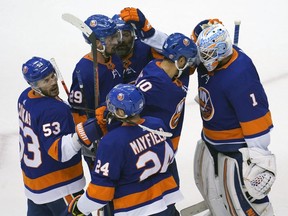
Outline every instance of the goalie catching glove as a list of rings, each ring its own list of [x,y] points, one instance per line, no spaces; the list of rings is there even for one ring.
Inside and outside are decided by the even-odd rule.
[[[125,22],[134,24],[136,28],[136,32],[140,39],[145,39],[150,37],[154,35],[155,31],[155,30],[151,25],[144,15],[139,9],[130,7],[128,7],[121,10],[120,15],[120,16]]]
[[[275,155],[271,154],[271,152],[258,148],[254,147],[252,148],[242,148],[238,150],[242,153],[243,161],[243,166],[242,170],[244,183],[246,187],[249,194],[256,199],[261,199],[265,197],[269,193],[274,182],[276,178],[276,164]]]

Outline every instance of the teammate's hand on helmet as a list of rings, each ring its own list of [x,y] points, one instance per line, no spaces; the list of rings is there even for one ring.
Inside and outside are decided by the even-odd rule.
[[[271,152],[258,148],[255,147],[251,148],[242,148],[238,150],[242,153],[243,161],[243,168],[242,170],[244,183],[246,187],[249,194],[253,197],[257,199],[261,199],[265,197],[269,193],[274,182],[276,178],[276,164],[275,155],[271,154]]]
[[[146,18],[144,14],[138,9],[136,8],[128,7],[121,10],[120,15],[121,18],[126,22],[134,24],[136,28],[137,35],[142,39],[148,38],[154,35],[155,31],[155,29],[154,29]]]
[[[89,119],[86,122],[77,124],[76,127],[76,132],[78,136],[78,139],[82,145],[85,145],[86,147],[90,147],[93,142],[99,139],[103,136],[102,130],[101,129],[97,122],[97,120],[93,118]]]
[[[195,42],[196,42],[199,35],[202,31],[204,29],[212,25],[217,24],[222,24],[222,21],[218,20],[220,19],[215,18],[213,19],[207,19],[202,21],[197,24],[193,30],[191,35],[191,39]]]
[[[67,208],[67,212],[68,212],[67,216],[84,216],[84,214],[78,209],[77,205],[78,201],[81,196],[82,195],[79,195],[75,197],[69,204]]]

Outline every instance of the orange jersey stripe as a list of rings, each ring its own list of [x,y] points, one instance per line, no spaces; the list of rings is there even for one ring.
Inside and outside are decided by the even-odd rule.
[[[244,122],[240,123],[241,127],[242,128],[238,128],[229,130],[218,131],[210,130],[206,128],[203,128],[204,133],[209,139],[216,140],[222,140],[239,139],[243,139],[245,135],[246,136],[257,134],[269,129],[272,125],[271,113],[267,111],[266,115],[263,116],[259,118],[248,122]]]
[[[244,136],[241,128],[239,128],[228,130],[218,131],[210,130],[206,128],[203,128],[204,133],[209,139],[216,140],[225,140],[236,139],[240,139],[244,138]]]
[[[177,185],[173,177],[172,176],[170,177],[165,179],[152,186],[146,190],[119,198],[113,200],[115,210],[118,209],[127,208],[141,204],[152,200],[163,195],[163,193],[171,189],[173,189],[177,187]]]
[[[247,122],[243,122],[239,124],[241,125],[243,132],[243,134],[246,136],[257,134],[264,131],[268,130],[272,125],[272,120],[270,111],[266,113],[267,114],[259,118],[252,121]]]
[[[58,150],[58,146],[60,139],[59,137],[58,139],[53,142],[48,151],[48,154],[54,159],[58,161],[60,161],[59,159]]]
[[[84,174],[83,173],[82,161],[79,162],[79,163],[71,167],[61,170],[56,171],[34,179],[32,179],[26,176],[24,172],[22,172],[23,176],[24,184],[29,188],[32,190],[42,190],[51,186],[64,182],[68,181]]]
[[[109,201],[113,199],[115,191],[115,189],[114,187],[110,187],[100,186],[90,183],[86,191],[88,195],[88,196],[101,200],[105,201]]]
[[[172,143],[173,145],[173,149],[176,151],[178,148],[179,143],[180,139],[180,136],[176,136],[178,137],[171,138]]]

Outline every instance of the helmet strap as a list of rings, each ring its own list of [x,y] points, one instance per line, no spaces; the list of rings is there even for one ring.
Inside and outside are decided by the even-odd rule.
[[[175,63],[175,67],[176,67],[178,71],[178,75],[175,77],[178,78],[182,75],[184,69],[185,70],[189,64],[188,61],[186,63],[183,68],[179,68],[178,64],[178,60],[174,60],[176,61],[173,63]]]

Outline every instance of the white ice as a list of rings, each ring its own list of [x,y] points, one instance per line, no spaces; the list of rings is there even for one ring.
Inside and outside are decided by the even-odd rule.
[[[68,86],[71,84],[71,74],[76,63],[83,55],[89,51],[89,46],[85,43],[79,30],[61,19],[62,13],[71,13],[84,20],[89,16],[97,13],[112,16],[123,8],[128,6],[137,7],[141,9],[154,27],[168,34],[175,32],[181,32],[189,36],[195,25],[200,21],[207,18],[220,18],[227,27],[233,37],[235,19],[241,19],[239,46],[253,59],[265,88],[269,99],[274,125],[270,150],[276,154],[278,168],[277,179],[269,196],[274,207],[276,216],[287,216],[288,209],[287,194],[288,139],[286,134],[288,127],[288,103],[287,99],[288,81],[287,57],[288,43],[287,35],[288,5],[286,0],[263,1],[257,0],[237,0],[202,1],[182,0],[177,1],[167,0],[141,0],[108,0],[104,1],[92,0],[11,0],[7,1],[1,0],[0,5],[0,18],[1,22],[0,35],[0,49],[2,53],[0,60],[1,70],[0,101],[1,101],[0,124],[0,188],[1,192],[0,201],[0,209],[1,215],[25,215],[27,211],[18,154],[18,126],[17,101],[19,95],[27,86],[21,74],[21,67],[24,62],[33,56],[40,56],[48,59],[55,58]],[[181,189],[185,197],[183,201],[177,204],[179,210],[202,200],[193,180],[193,157],[196,143],[200,136],[201,122],[197,105],[193,100],[196,90],[196,76],[193,76],[189,90],[183,132],[177,158],[181,181]],[[66,100],[66,95],[61,88],[61,96]]]

